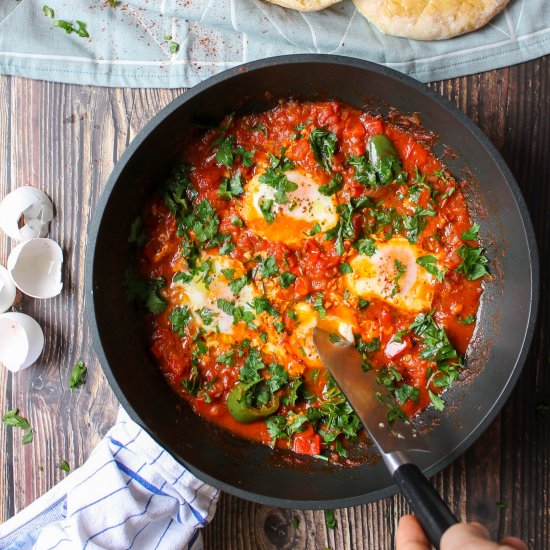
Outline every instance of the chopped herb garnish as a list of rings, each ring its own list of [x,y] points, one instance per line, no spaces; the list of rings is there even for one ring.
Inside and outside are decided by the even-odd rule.
[[[231,224],[237,227],[243,227],[244,224],[242,220],[238,216],[234,215],[231,218]]]
[[[64,460],[62,460],[59,464],[59,469],[65,472],[69,472],[70,471],[70,467],[68,463]]]
[[[468,315],[468,316],[458,321],[459,324],[468,325],[470,325],[474,323],[475,321],[475,316],[473,315]]]
[[[336,521],[334,513],[334,510],[324,510],[325,523],[327,528],[331,529],[335,529],[336,525]]]
[[[138,216],[132,223],[130,229],[130,234],[128,238],[128,243],[137,245],[141,247],[145,245],[147,241],[147,237],[144,230],[142,218]]]
[[[50,18],[54,18],[55,17],[55,13],[54,10],[50,7],[46,5],[43,6],[43,11],[44,15]]]
[[[223,137],[219,145],[216,154],[216,163],[224,165],[228,167],[232,166],[234,161],[234,152],[235,140],[234,136]]]
[[[369,237],[365,237],[360,239],[354,243],[354,246],[357,250],[359,254],[363,254],[369,256],[373,256],[376,252],[377,248],[374,239]]]
[[[476,223],[474,223],[470,228],[470,229],[462,233],[461,236],[462,239],[472,241],[477,239],[479,234],[480,226]]]
[[[255,126],[250,128],[249,129],[250,132],[257,132],[262,133],[267,137],[268,135],[268,131],[266,127],[265,127],[260,123]]]
[[[72,389],[76,389],[84,384],[86,380],[87,370],[84,361],[80,360],[75,363],[71,372],[69,383],[69,387]]]
[[[362,298],[360,298],[358,303],[358,307],[361,309],[368,307],[370,305],[370,301]]]
[[[32,442],[33,438],[33,430],[30,425],[27,419],[23,417],[18,414],[19,412],[17,408],[15,408],[5,413],[2,418],[2,421],[5,425],[19,428],[25,431],[22,439],[22,443],[25,444]]]
[[[420,391],[419,389],[409,385],[409,384],[404,383],[401,387],[397,388],[394,392],[396,398],[398,402],[402,405],[409,399],[410,399],[416,403],[419,399]]]
[[[243,166],[248,167],[252,167],[254,163],[253,161],[254,157],[254,151],[247,151],[242,145],[238,145],[235,151],[235,157],[240,157],[242,162]]]
[[[89,34],[86,27],[86,24],[81,21],[76,20],[76,23],[71,22],[62,20],[56,20],[53,26],[61,28],[68,34],[75,33],[79,36],[83,38],[88,38]]]
[[[223,268],[222,267],[221,272],[227,280],[231,281],[233,280],[235,275],[236,269],[227,269]]]
[[[198,312],[199,315],[205,326],[206,325],[211,325],[214,317],[216,316],[216,313],[212,310],[209,309],[205,307],[202,307]]]
[[[315,223],[311,229],[309,233],[310,236],[313,236],[321,232],[321,227],[319,223]]]
[[[295,529],[297,529],[298,528],[300,524],[300,520],[298,516],[293,516],[291,522],[292,527]]]
[[[169,50],[171,54],[175,54],[179,52],[180,48],[180,44],[174,41],[171,41],[169,44]]]
[[[354,177],[356,181],[363,184],[368,187],[373,187],[378,185],[378,183],[375,170],[368,160],[366,152],[364,155],[358,156],[352,156],[348,158],[348,164],[354,167]]]
[[[328,196],[332,195],[336,193],[342,189],[343,185],[343,178],[341,174],[334,174],[329,183],[324,185],[321,185],[318,189],[321,194]]]
[[[244,288],[248,282],[248,278],[246,275],[235,279],[229,283],[229,286],[233,294],[236,295]]]
[[[323,303],[324,298],[322,293],[319,293],[316,298],[313,304],[314,309],[316,310],[319,315],[319,316],[322,320],[326,315],[326,310],[324,306],[324,301]]]
[[[420,257],[415,262],[420,265],[429,273],[436,277],[437,281],[441,282],[445,275],[445,269],[439,270],[437,266],[437,258],[432,255],[428,255]]]
[[[276,260],[273,256],[270,256],[261,261],[260,266],[259,264],[260,269],[259,273],[262,278],[267,278],[278,273],[278,268]]]
[[[414,322],[410,325],[409,330],[414,332],[423,339],[423,348],[420,354],[421,358],[431,361],[443,361],[449,359],[456,359],[458,354],[449,341],[448,337],[444,328],[439,328],[431,315],[422,313],[415,318]]]
[[[230,365],[234,362],[234,358],[235,350],[230,350],[224,353],[223,353],[216,358],[216,363],[222,363],[220,364]]]
[[[283,272],[279,277],[279,279],[280,283],[283,288],[287,288],[288,287],[295,281],[296,277],[295,275],[289,272]]]
[[[275,219],[275,215],[273,211],[274,200],[270,199],[264,199],[259,205],[263,216],[268,223],[273,223]]]
[[[456,272],[463,274],[468,280],[472,281],[480,278],[489,273],[487,266],[489,260],[484,254],[485,250],[482,248],[475,248],[468,246],[470,245],[462,244],[458,251],[458,256],[464,260],[456,269]]]
[[[192,316],[191,312],[187,306],[180,306],[174,308],[169,316],[169,320],[171,324],[173,330],[178,336],[183,337],[185,336],[185,329],[190,321]]]
[[[183,220],[183,224],[188,230],[193,231],[198,242],[204,244],[211,240],[210,244],[219,244],[220,235],[218,231],[219,227],[219,219],[215,211],[208,200],[204,198]]]
[[[400,292],[399,281],[406,272],[407,268],[403,263],[396,259],[394,261],[394,265],[396,269],[396,273],[393,279],[394,285],[391,292],[391,297],[393,297]]]
[[[288,202],[288,198],[287,193],[292,192],[298,189],[298,185],[287,178],[285,172],[294,168],[294,163],[285,157],[286,148],[282,148],[280,158],[270,155],[270,166],[264,174],[260,175],[259,179],[260,183],[267,185],[275,189],[275,201],[280,204],[284,204]],[[263,214],[263,208],[261,206]]]
[[[315,161],[326,171],[331,172],[331,165],[336,149],[338,140],[336,135],[320,128],[315,128],[310,135],[309,140]]]
[[[496,507],[501,510],[505,510],[508,509],[508,505],[506,503],[500,502],[496,502]]]
[[[326,232],[325,239],[330,240],[335,239],[335,247],[338,254],[341,255],[345,252],[344,243],[344,239],[353,239],[356,237],[355,230],[353,223],[353,214],[363,209],[372,204],[372,200],[368,197],[363,197],[359,198],[353,198],[347,203],[341,204],[336,208],[340,216],[337,225]]]
[[[403,217],[403,225],[407,231],[406,236],[410,243],[416,244],[420,235],[426,226],[427,222],[426,218],[435,216],[435,211],[432,209],[426,209],[417,205],[414,210],[412,215],[405,214]]]
[[[436,410],[440,411],[444,410],[445,406],[445,401],[435,393],[430,390],[428,390],[429,395],[431,402]]]
[[[340,272],[343,274],[349,274],[353,273],[353,270],[349,263],[343,262],[345,263],[340,263],[338,267]]]
[[[242,181],[241,174],[238,172],[229,179],[224,178],[221,183],[218,189],[218,195],[224,199],[228,201],[235,197],[241,196],[244,192],[243,182]]]

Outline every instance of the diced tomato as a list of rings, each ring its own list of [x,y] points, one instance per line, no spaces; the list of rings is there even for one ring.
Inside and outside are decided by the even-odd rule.
[[[321,439],[319,435],[314,433],[309,433],[309,431],[305,431],[295,435],[293,439],[293,451],[296,453],[306,455],[319,455],[321,448]]]

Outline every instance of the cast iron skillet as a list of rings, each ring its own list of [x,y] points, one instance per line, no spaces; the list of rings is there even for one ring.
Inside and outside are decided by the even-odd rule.
[[[463,175],[466,164],[475,180],[469,200],[475,220],[482,226],[480,234],[491,258],[495,279],[486,285],[476,333],[468,353],[469,374],[466,379],[444,395],[450,405],[438,417],[437,425],[424,434],[434,452],[415,456],[418,465],[430,477],[458,457],[482,434],[507,400],[523,366],[534,329],[538,300],[538,261],[533,230],[523,198],[507,166],[480,130],[452,105],[416,81],[387,68],[353,58],[323,55],[293,55],[257,61],[224,72],[185,92],[158,114],[130,144],[115,168],[98,203],[89,236],[86,263],[86,302],[96,351],[112,389],[132,418],[199,478],[237,496],[275,506],[312,509],[350,506],[372,501],[397,492],[383,464],[367,464],[352,468],[337,468],[322,461],[305,459],[300,465],[288,460],[288,453],[241,440],[197,417],[170,389],[147,350],[147,342],[134,309],[127,304],[123,281],[131,256],[127,241],[130,225],[154,190],[154,186],[170,168],[181,150],[183,136],[196,121],[218,123],[225,114],[236,110],[240,113],[263,110],[274,105],[279,98],[338,99],[358,108],[369,98],[379,98],[405,113],[419,112],[424,127],[440,136],[437,151],[442,156],[444,146],[451,146],[458,158],[445,160],[455,175]],[[419,421],[429,426],[435,413],[427,411]]]

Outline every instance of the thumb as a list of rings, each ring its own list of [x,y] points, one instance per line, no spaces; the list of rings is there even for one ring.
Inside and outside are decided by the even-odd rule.
[[[423,530],[415,517],[411,515],[405,515],[400,519],[396,534],[396,550],[431,550],[432,547]]]
[[[459,523],[452,526],[445,532],[441,540],[441,548],[448,550],[496,550],[498,547],[496,543],[491,542],[487,528],[479,523],[471,522],[473,523]]]

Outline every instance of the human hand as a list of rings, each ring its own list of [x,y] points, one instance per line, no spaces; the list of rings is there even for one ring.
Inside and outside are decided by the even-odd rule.
[[[519,539],[515,537],[505,537],[498,543],[491,541],[487,528],[479,523],[459,523],[449,528],[442,537],[440,546],[441,550],[527,550],[526,545]],[[431,550],[432,546],[421,527],[417,519],[411,515],[406,515],[400,519],[396,535],[396,550]]]

